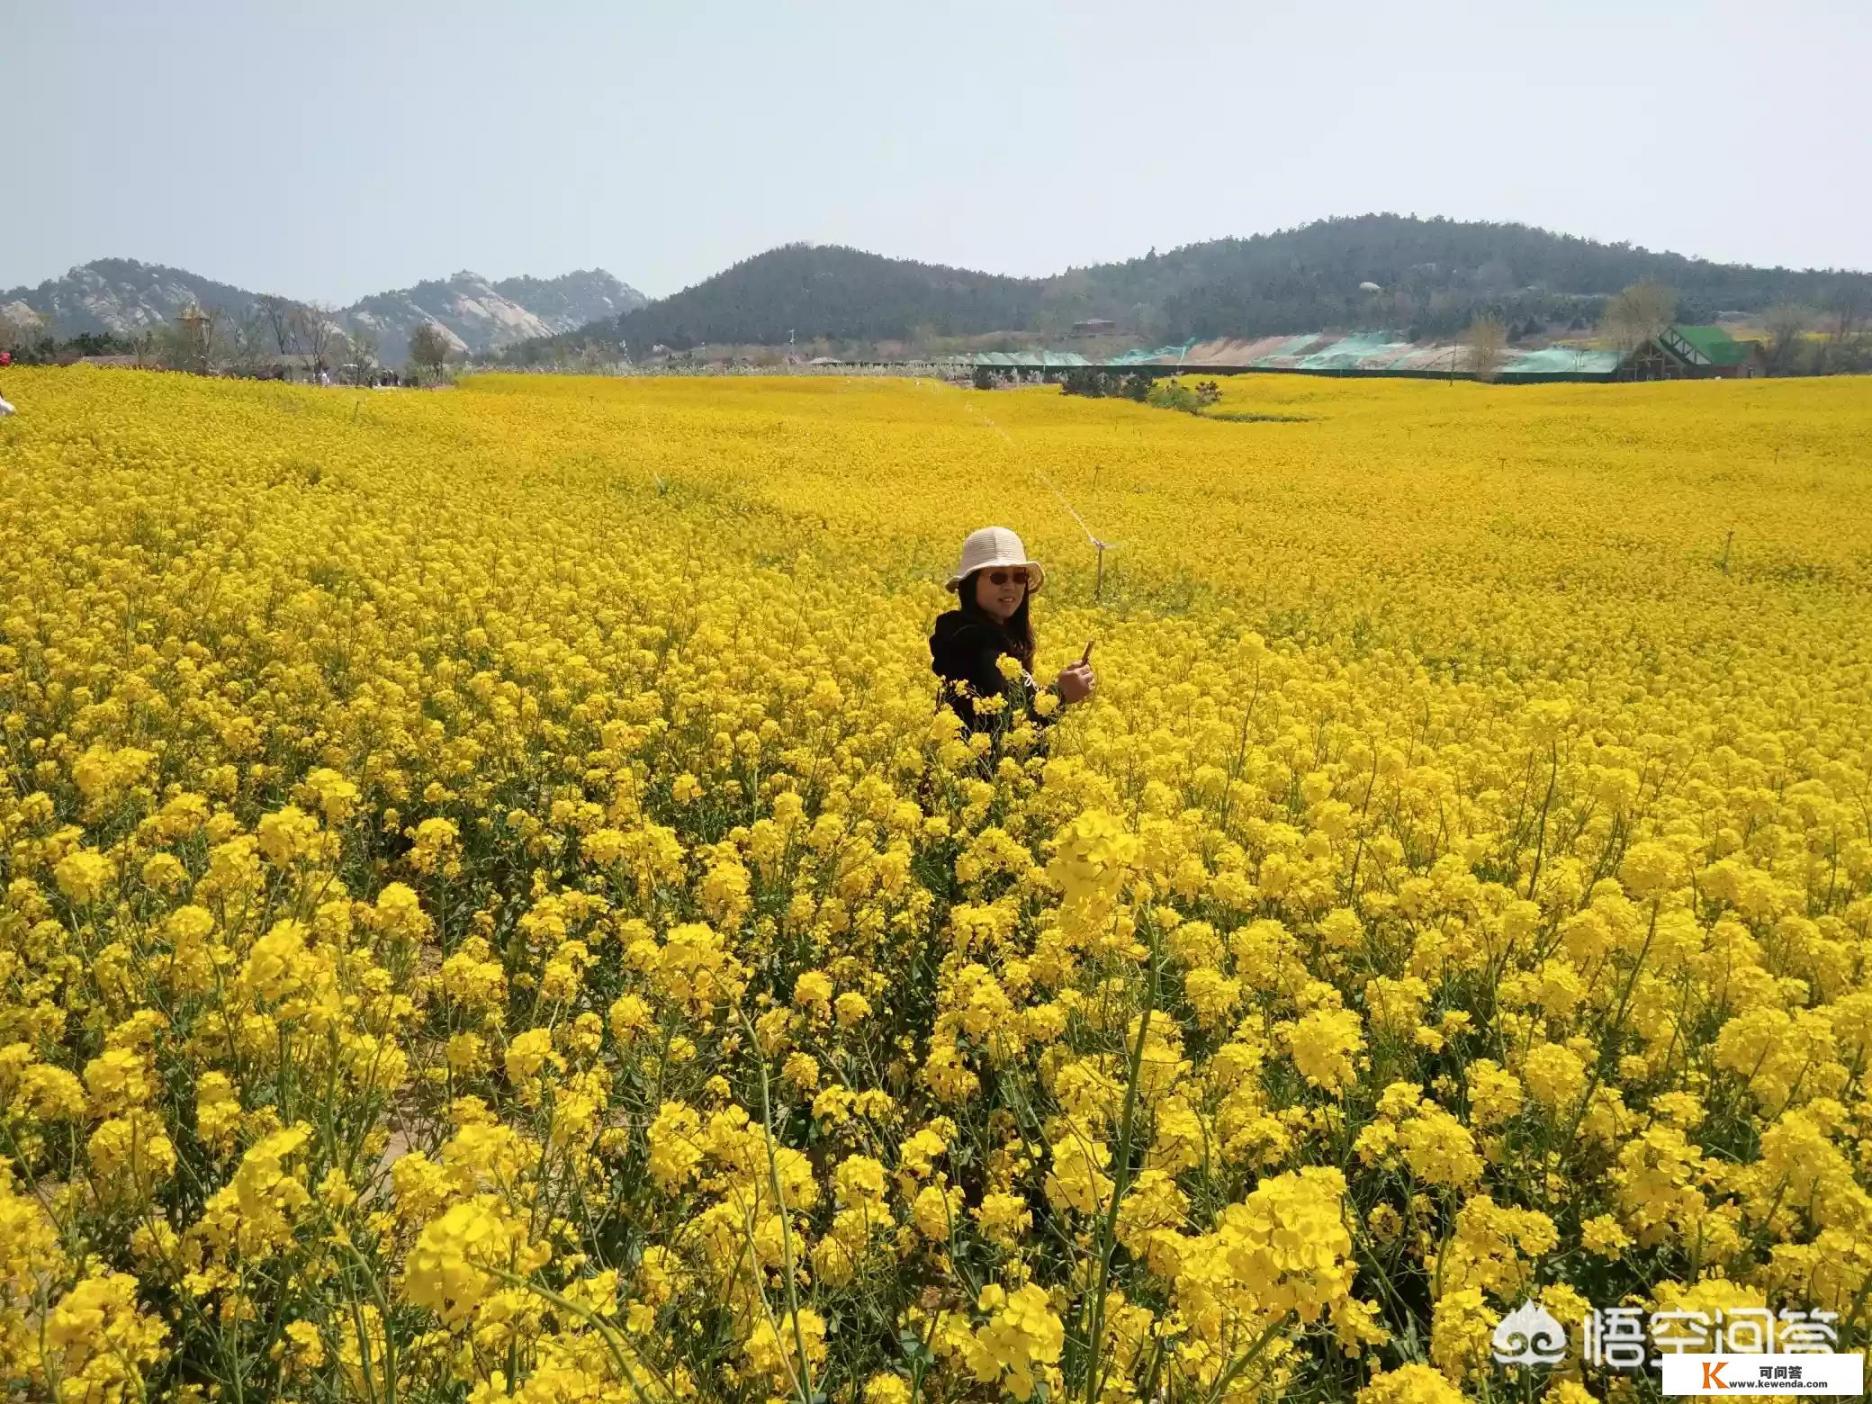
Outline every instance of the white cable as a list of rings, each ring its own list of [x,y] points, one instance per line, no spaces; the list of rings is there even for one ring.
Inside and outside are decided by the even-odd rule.
[[[1029,469],[1056,498],[1070,515],[1084,534],[1088,542],[1098,550],[1115,549],[1118,543],[1105,542],[1096,536],[1067,497],[1040,469],[1029,464]],[[1010,446],[1014,442],[1009,434],[989,415],[984,412],[978,412],[973,405],[965,400],[962,406],[971,414],[976,414],[1002,437]]]

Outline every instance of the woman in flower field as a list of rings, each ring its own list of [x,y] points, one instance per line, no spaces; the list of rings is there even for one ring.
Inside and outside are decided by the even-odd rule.
[[[929,644],[932,670],[942,679],[941,702],[956,713],[968,735],[989,734],[995,746],[1026,719],[1042,730],[1056,718],[1059,706],[1084,700],[1097,685],[1088,654],[1061,671],[1052,686],[1041,691],[1031,673],[1036,645],[1030,614],[1031,599],[1042,587],[1046,575],[1039,562],[1029,560],[1019,536],[1007,528],[990,526],[976,530],[965,539],[957,569],[946,585],[958,595],[958,607],[938,616]]]

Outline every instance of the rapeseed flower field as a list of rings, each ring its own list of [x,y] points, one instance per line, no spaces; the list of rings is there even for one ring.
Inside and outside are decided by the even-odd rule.
[[[985,394],[908,381],[472,379],[451,393],[377,395],[83,370],[10,371],[0,466],[0,1369],[9,1399],[808,1401],[1630,1398],[1655,1388],[1580,1349],[1592,1311],[1826,1313],[1844,1347],[1864,1346],[1872,1284],[1872,394],[1854,380],[1523,388],[1247,376],[1226,382],[1223,408],[1285,418],[1230,424],[1039,389]],[[991,521],[1018,529],[1050,576],[1034,611],[1047,675],[1097,637],[1101,688],[1034,749],[980,760],[935,706],[926,637],[962,534]],[[1566,1357],[1543,1367],[1496,1363],[1495,1328],[1530,1301],[1569,1331]],[[1097,599],[1090,534],[1110,543]]]

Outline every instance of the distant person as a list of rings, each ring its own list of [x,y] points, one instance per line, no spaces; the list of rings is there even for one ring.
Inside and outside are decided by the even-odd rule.
[[[1030,598],[1042,588],[1045,576],[1041,564],[1028,559],[1019,536],[1005,527],[986,527],[973,532],[964,541],[959,566],[946,585],[957,593],[959,606],[938,616],[929,642],[932,670],[940,679],[940,703],[955,712],[969,735],[988,731],[995,739],[996,752],[1005,734],[1029,716],[1040,729],[1049,726],[1057,713],[1045,714],[1035,706],[1046,691],[1068,706],[1088,697],[1097,686],[1088,644],[1085,657],[1063,669],[1046,689],[1041,689],[1032,674],[1036,643],[1030,617]],[[1011,678],[1003,673],[1000,660],[1011,657],[1019,669]],[[1000,709],[979,707],[979,701],[1001,697]]]

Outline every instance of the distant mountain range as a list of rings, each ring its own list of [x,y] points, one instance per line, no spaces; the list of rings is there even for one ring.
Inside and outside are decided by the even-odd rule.
[[[767,251],[655,303],[603,270],[491,281],[469,272],[371,296],[327,315],[341,330],[369,327],[385,364],[402,365],[411,333],[427,321],[441,325],[463,354],[524,364],[570,364],[702,347],[795,345],[803,355],[1002,348],[1082,334],[1115,345],[1342,330],[1388,330],[1413,340],[1453,337],[1484,312],[1502,319],[1517,341],[1580,332],[1594,327],[1608,297],[1634,282],[1659,281],[1676,293],[1678,320],[1708,323],[1727,313],[1753,315],[1787,302],[1864,321],[1872,304],[1872,274],[1726,264],[1560,234],[1524,225],[1366,214],[1245,238],[1222,239],[1037,278],[1020,278],[890,258],[846,247],[794,244]],[[178,269],[106,258],[34,287],[0,292],[0,316],[39,322],[61,339],[92,331],[131,336],[169,324],[189,305],[238,314],[255,309],[260,295]]]
[[[999,333],[1061,338],[1083,323],[1106,320],[1117,337],[1154,344],[1198,338],[1383,328],[1417,339],[1457,335],[1481,312],[1501,317],[1518,338],[1582,330],[1594,325],[1607,298],[1631,283],[1655,279],[1676,292],[1680,319],[1706,322],[1725,312],[1753,313],[1787,301],[1823,309],[1842,297],[1872,304],[1872,274],[1757,268],[1588,240],[1521,225],[1374,214],[1326,220],[1277,233],[1213,241],[1039,278],[1017,278],[888,258],[845,247],[793,244],[752,257],[690,288],[574,331],[519,344],[505,358],[520,363],[547,363],[623,346],[639,357],[660,345],[682,351],[700,345],[785,344],[841,351],[892,344],[923,346]]]
[[[440,324],[463,353],[482,357],[527,339],[543,337],[621,315],[645,304],[644,296],[606,271],[590,269],[547,279],[520,276],[492,282],[470,271],[367,297],[329,316],[342,331],[365,325],[379,338],[381,360],[394,366],[406,359],[409,336],[426,321]],[[0,292],[0,311],[16,322],[35,322],[61,339],[96,331],[129,337],[168,324],[192,304],[210,311],[238,314],[258,306],[261,295],[179,269],[125,259],[101,259],[72,268],[63,278]]]

